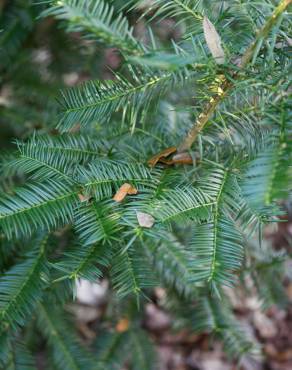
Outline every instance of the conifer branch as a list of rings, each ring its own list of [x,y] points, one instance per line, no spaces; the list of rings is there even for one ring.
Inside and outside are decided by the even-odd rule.
[[[33,252],[28,253],[24,262],[16,265],[5,274],[4,274],[0,280],[1,293],[0,294],[0,320],[1,318],[0,331],[1,331],[7,326],[15,328],[19,325],[23,325],[25,321],[26,316],[30,314],[46,283],[44,278],[48,272],[44,256],[48,237],[46,235],[43,239],[39,240],[39,243]]]
[[[208,278],[208,282],[211,282],[214,278],[216,269],[217,257],[218,231],[219,231],[218,224],[220,216],[220,212],[219,205],[222,194],[228,174],[227,170],[223,175],[221,186],[220,186],[218,194],[216,198],[216,204],[214,208],[213,215],[213,228],[214,226],[213,243],[214,247],[212,256],[211,261],[212,259],[211,264],[210,273]]]
[[[218,78],[222,81],[218,83],[217,94],[215,97],[211,97],[210,99],[203,109],[202,113],[198,117],[196,121],[181,144],[178,148],[178,152],[183,152],[189,150],[197,137],[204,128],[220,103],[224,98],[229,91],[233,88],[234,84],[226,79],[227,78],[223,76]],[[257,47],[259,42],[266,38],[271,30],[277,22],[279,18],[286,9],[291,4],[292,0],[282,0],[271,16],[264,25],[258,33],[254,41],[250,45],[242,56],[240,64],[240,68],[243,69],[247,66],[253,57],[255,51]],[[239,74],[236,74],[232,77],[236,78]]]
[[[51,311],[49,312],[47,307],[43,304],[39,302],[38,309],[38,313],[41,319],[41,324],[46,326],[44,330],[46,337],[51,340],[53,349],[57,354],[57,349],[60,353],[60,354],[53,356],[57,358],[56,363],[61,362],[65,362],[67,369],[77,370],[81,370],[82,368],[76,356],[76,353],[71,350],[73,346],[71,337],[69,344],[64,337],[65,332],[61,332],[63,328],[58,325],[60,323],[56,323],[52,316]],[[57,356],[60,356],[61,353],[62,359],[60,361]]]
[[[4,7],[0,19],[8,18],[0,43],[8,47],[11,67],[4,57],[4,80],[8,87],[0,108],[16,136],[17,149],[0,155],[0,368],[34,369],[34,358],[41,349],[46,356],[45,363],[57,370],[110,370],[126,366],[141,370],[153,370],[157,368],[148,334],[151,325],[141,328],[148,297],[156,297],[173,316],[177,328],[214,334],[223,342],[225,351],[236,359],[254,354],[254,346],[241,329],[223,286],[238,287],[243,292],[248,291],[247,276],[264,307],[285,302],[286,261],[289,253],[275,252],[272,243],[265,243],[263,226],[283,215],[278,204],[288,205],[292,146],[289,141],[292,127],[289,94],[289,54],[291,22],[285,10],[292,0],[256,1],[151,0],[151,8],[141,0],[49,0],[47,5],[32,7],[13,2]],[[105,277],[109,283],[104,292],[107,314],[100,317],[104,335],[99,333],[94,352],[86,351],[67,317],[67,307],[79,317],[79,303],[71,306],[74,284],[80,279],[95,282]],[[30,43],[21,49],[23,18],[13,26],[18,10],[27,18],[28,13],[51,15],[59,21],[34,29],[42,34],[42,28],[56,29],[48,35],[31,33]],[[135,32],[131,25],[140,14],[150,21],[175,18],[182,42],[171,40],[155,28],[143,35],[145,28],[139,17]],[[65,84],[69,86],[88,76],[99,77],[100,81],[89,81],[64,93],[63,116],[59,125],[61,133],[51,127],[56,122],[57,106],[50,98]],[[214,68],[210,56],[223,62],[224,54],[241,56],[235,66]],[[114,47],[121,55],[116,59],[95,49],[95,42],[84,42],[80,37],[95,41],[103,48]],[[203,145],[198,146],[200,158],[192,168],[180,165],[192,164],[196,154],[188,152],[198,136]],[[192,97],[194,86],[198,100],[196,122],[192,128]],[[104,72],[104,61],[119,71],[108,80]],[[55,31],[60,24],[73,36]],[[34,337],[41,334],[44,346],[39,347]],[[83,287],[77,285],[76,296],[81,298]],[[178,149],[173,143],[181,143],[190,127],[190,133]],[[29,140],[26,128],[37,131]],[[144,164],[153,152],[160,152],[147,162],[151,168]],[[86,331],[84,337],[91,341],[93,333]],[[123,14],[126,8],[129,12],[130,23]],[[252,236],[259,231],[259,244]],[[43,237],[53,231],[47,243]],[[65,70],[73,77],[66,79]],[[202,43],[202,27],[206,43]],[[210,287],[218,297],[210,295]],[[162,294],[155,287],[164,287]]]
[[[114,8],[106,2],[102,0],[97,1],[93,0],[81,1],[83,0],[59,0],[57,1],[52,1],[49,9],[43,12],[43,16],[47,16],[50,15],[62,20],[66,20],[68,23],[68,29],[70,32],[74,31],[78,32],[83,31],[92,39],[97,40],[103,43],[107,46],[117,47],[119,50],[127,55],[144,55],[144,50],[143,45],[134,38],[133,33],[133,29],[129,24],[127,19],[121,14],[116,18],[113,16],[114,12]]]

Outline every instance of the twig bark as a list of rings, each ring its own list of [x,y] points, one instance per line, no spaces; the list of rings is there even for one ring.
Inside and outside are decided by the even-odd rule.
[[[221,80],[218,86],[217,93],[215,97],[211,97],[204,107],[202,113],[198,117],[194,124],[181,144],[178,148],[178,152],[183,152],[189,150],[199,134],[203,129],[213,114],[219,104],[226,95],[233,87],[233,83],[229,81],[224,77],[220,77]],[[292,0],[282,0],[279,4],[275,9],[273,13],[264,25],[259,31],[256,36],[254,41],[252,42],[243,55],[241,59],[240,66],[241,69],[245,68],[249,63],[253,57],[255,51],[259,42],[267,37],[270,31],[277,22],[279,18],[282,14],[292,2]],[[232,77],[236,78],[236,75]]]

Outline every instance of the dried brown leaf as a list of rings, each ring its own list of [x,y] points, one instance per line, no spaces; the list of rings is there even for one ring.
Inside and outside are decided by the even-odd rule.
[[[168,157],[171,154],[175,152],[176,152],[177,148],[173,146],[168,148],[167,148],[162,151],[154,156],[149,160],[148,159],[148,164],[150,167],[154,167],[160,160],[160,159]]]
[[[217,64],[223,64],[225,60],[225,56],[224,51],[221,45],[221,39],[215,27],[210,20],[206,17],[204,17],[203,22],[203,27],[205,39],[209,49]]]
[[[116,202],[120,202],[128,195],[138,194],[137,193],[137,189],[130,184],[128,183],[124,183],[118,190],[114,196],[113,198]]]
[[[159,161],[159,162],[167,165],[175,165],[180,164],[184,165],[191,164],[195,163],[193,158],[189,153],[185,152],[176,154],[170,159],[161,158]]]
[[[129,195],[134,195],[138,193],[138,190],[134,187],[132,185],[130,189],[129,187],[128,194]]]
[[[184,153],[179,153],[173,156],[172,160],[172,164],[193,164],[193,160],[192,156],[188,153],[186,152],[182,152]]]
[[[90,198],[90,196],[84,195],[80,193],[79,192],[78,197],[81,203],[88,201]]]

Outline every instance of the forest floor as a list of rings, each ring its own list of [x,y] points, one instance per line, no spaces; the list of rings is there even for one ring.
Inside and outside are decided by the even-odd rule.
[[[260,303],[254,296],[238,301],[233,301],[233,308],[242,325],[252,334],[262,349],[262,355],[253,359],[247,358],[242,361],[240,365],[232,363],[226,356],[220,342],[216,341],[209,333],[203,333],[198,335],[186,330],[174,332],[171,328],[172,318],[159,306],[159,299],[147,304],[144,317],[141,322],[141,326],[150,333],[155,345],[158,356],[159,370],[292,370],[292,307],[280,308],[273,306],[263,313],[260,307]],[[101,319],[103,315],[108,286],[106,280],[100,285],[83,282],[78,289],[79,301],[70,308],[75,314],[77,327],[84,341],[89,342],[93,341],[99,333]],[[123,319],[116,325],[116,330],[122,331],[128,328],[127,322]],[[292,301],[292,283],[286,287],[288,296]],[[157,298],[164,294],[163,290],[159,287],[156,291]],[[102,303],[103,308],[98,304]]]

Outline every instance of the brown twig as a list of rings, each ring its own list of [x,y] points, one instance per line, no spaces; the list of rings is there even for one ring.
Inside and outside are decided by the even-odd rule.
[[[189,150],[199,134],[203,129],[213,114],[219,104],[233,86],[233,84],[224,77],[220,77],[221,81],[218,85],[217,93],[215,97],[211,97],[204,107],[202,113],[198,117],[194,124],[181,144],[178,148],[178,152],[183,152]],[[282,14],[292,2],[292,0],[282,0],[279,5],[275,8],[274,12],[257,34],[255,39],[246,50],[241,59],[240,66],[241,69],[245,68],[249,63],[253,57],[255,51],[259,42],[267,37],[270,31],[277,22],[279,18]],[[234,78],[237,78],[235,74]]]

